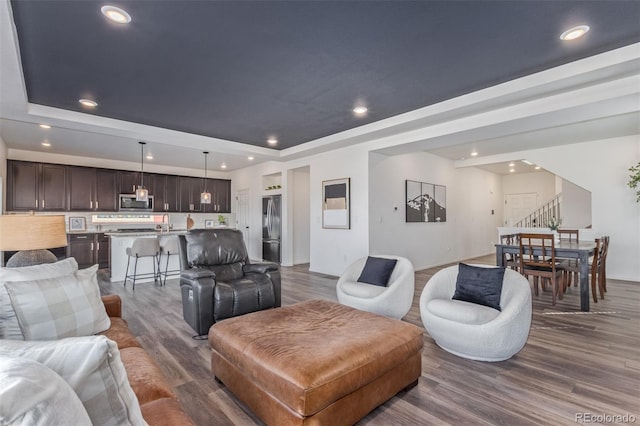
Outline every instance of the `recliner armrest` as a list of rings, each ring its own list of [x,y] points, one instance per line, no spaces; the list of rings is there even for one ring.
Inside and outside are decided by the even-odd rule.
[[[206,269],[189,269],[187,270],[183,270],[180,274],[180,278],[184,278],[188,280],[198,280],[204,278],[210,278],[215,279],[215,274],[213,271]]]
[[[243,273],[258,273],[265,274],[268,272],[274,272],[279,270],[279,265],[275,263],[269,262],[262,262],[264,263],[259,263],[247,264],[243,265]]]

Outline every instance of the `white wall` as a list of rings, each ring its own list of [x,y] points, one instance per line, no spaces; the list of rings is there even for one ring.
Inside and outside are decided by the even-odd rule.
[[[310,262],[310,172],[309,167],[295,169],[290,171],[290,184],[292,191],[291,201],[292,213],[292,262],[294,265],[308,263]]]
[[[505,196],[508,194],[537,193],[537,208],[554,198],[556,194],[555,181],[555,175],[542,170],[537,172],[503,175],[503,191]]]
[[[590,192],[563,178],[562,183],[562,200],[561,211],[562,227],[569,228],[585,228],[592,224],[592,201]]]
[[[371,254],[393,254],[409,258],[417,270],[494,252],[497,238],[496,228],[502,223],[502,176],[476,168],[455,169],[451,160],[423,152],[388,157],[377,153],[370,153],[370,167],[369,171],[370,225],[369,233]],[[405,183],[407,179],[446,186],[447,221],[443,223],[405,223]]]
[[[0,213],[4,212],[4,207],[6,204],[6,175],[7,171],[6,167],[6,163],[8,151],[4,140],[0,136]]]
[[[611,239],[607,263],[607,277],[616,279],[640,281],[640,204],[635,202],[635,193],[627,185],[629,178],[628,168],[640,161],[640,135],[631,136],[527,151],[516,153],[513,157],[527,159],[591,192],[592,204],[592,225],[596,235],[609,235]]]
[[[254,259],[261,259],[261,196],[266,195],[262,183],[262,176],[278,173],[282,173],[283,230],[282,235],[282,265],[289,266],[293,264],[294,233],[292,215],[294,210],[291,203],[295,203],[290,186],[295,185],[291,180],[297,178],[297,174],[287,172],[302,167],[309,167],[309,262],[311,271],[339,276],[348,265],[360,257],[367,255],[369,251],[368,172],[368,151],[360,146],[344,148],[284,163],[269,162],[232,172],[232,180],[237,188],[249,188],[251,200],[251,226],[252,230],[250,240],[247,244],[250,257]],[[351,229],[322,229],[322,181],[341,178],[351,178]]]

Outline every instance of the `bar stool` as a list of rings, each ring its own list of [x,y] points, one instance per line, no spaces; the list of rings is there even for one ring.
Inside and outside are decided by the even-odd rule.
[[[135,292],[135,286],[136,278],[148,278],[152,276],[154,279],[154,284],[160,280],[159,273],[156,269],[159,254],[160,250],[158,238],[156,237],[151,238],[145,237],[143,238],[138,238],[134,240],[132,246],[126,249],[126,253],[128,256],[127,266],[124,283],[125,288],[128,279],[132,279],[133,289]],[[137,273],[138,258],[151,257],[153,266],[153,273]],[[129,276],[129,265],[132,257],[136,259],[133,268],[133,274]]]
[[[167,277],[169,274],[174,275],[179,275],[181,269],[168,270],[169,260],[171,255],[179,255],[179,241],[177,235],[166,235],[159,238],[160,253],[158,257],[158,273],[161,278],[161,284],[165,286]],[[162,273],[160,265],[162,256],[166,256],[165,270]]]

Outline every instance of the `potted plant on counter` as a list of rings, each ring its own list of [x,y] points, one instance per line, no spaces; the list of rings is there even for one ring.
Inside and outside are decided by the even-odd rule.
[[[219,226],[221,226],[223,227],[227,225],[227,223],[226,219],[224,215],[218,215],[218,220]]]

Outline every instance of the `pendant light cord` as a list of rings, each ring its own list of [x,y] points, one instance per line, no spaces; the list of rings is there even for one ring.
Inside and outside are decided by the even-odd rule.
[[[141,188],[144,188],[144,145],[147,143],[143,142],[139,142],[139,143],[141,147]]]

